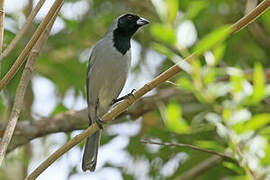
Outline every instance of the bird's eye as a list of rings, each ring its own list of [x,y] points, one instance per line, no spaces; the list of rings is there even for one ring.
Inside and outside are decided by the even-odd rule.
[[[126,18],[128,18],[128,20],[132,20],[134,18],[130,15]]]

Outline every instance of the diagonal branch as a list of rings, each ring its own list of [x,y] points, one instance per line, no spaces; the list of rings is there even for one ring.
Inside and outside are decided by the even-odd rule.
[[[158,145],[168,146],[183,147],[188,148],[199,151],[208,153],[219,156],[220,157],[224,159],[226,159],[234,161],[230,156],[223,153],[218,152],[216,151],[203,148],[193,145],[189,144],[177,143],[164,142],[160,142],[149,140],[140,140],[141,143],[149,144],[153,144]]]
[[[214,155],[210,157],[189,170],[185,172],[180,176],[176,177],[175,180],[185,180],[196,179],[194,178],[200,175],[204,172],[214,167],[223,160],[223,158],[219,156]]]
[[[25,60],[25,59],[41,35],[43,31],[46,27],[49,22],[52,18],[54,14],[60,6],[62,4],[63,0],[55,0],[54,4],[53,4],[45,18],[39,26],[28,43],[23,50],[11,68],[6,74],[0,82],[0,91],[5,87],[14,76]]]
[[[0,3],[0,55],[2,55],[3,44],[4,36],[4,21],[5,13],[4,8],[5,0],[1,0]],[[1,73],[1,62],[0,64],[0,75]]]
[[[123,112],[131,105],[137,100],[150,91],[176,74],[181,71],[177,63],[170,68],[161,74],[150,82],[146,84],[140,89],[134,93],[134,98],[125,100],[121,103],[116,106],[110,111],[105,114],[102,118],[105,121],[111,121]],[[47,168],[55,161],[66,152],[79,143],[87,137],[91,135],[99,129],[96,123],[93,124],[83,132],[75,137],[69,141],[56,151],[37,167],[26,179],[35,179]],[[267,9],[269,8],[270,4],[270,0],[264,0],[261,4],[257,6],[254,10],[244,17],[231,26],[229,29],[232,33],[232,34],[239,31],[251,22],[253,21]],[[185,59],[187,61],[193,60],[191,59],[202,54],[194,53]]]
[[[55,13],[53,17],[43,32],[33,48],[30,53],[19,84],[16,93],[14,104],[11,112],[10,119],[7,125],[3,138],[1,139],[0,148],[0,167],[2,163],[4,159],[8,145],[9,144],[16,126],[19,115],[23,106],[23,102],[25,93],[27,86],[31,79],[33,70],[37,60],[40,51],[48,39],[49,33],[56,18],[61,6],[60,6]]]
[[[31,12],[26,21],[22,27],[16,35],[15,37],[4,51],[0,56],[0,62],[12,51],[18,42],[22,37],[31,24],[31,23],[42,6],[46,0],[40,0],[37,4],[33,11]]]

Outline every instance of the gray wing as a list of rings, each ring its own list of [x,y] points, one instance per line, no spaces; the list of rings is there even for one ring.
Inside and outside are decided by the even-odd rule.
[[[94,53],[95,48],[93,48],[92,52],[91,52],[88,64],[86,76],[86,88],[87,100],[88,108],[89,110],[90,102],[89,98],[90,96],[89,97],[89,92],[90,86],[89,88],[90,80],[90,74],[91,68],[92,68],[94,63],[96,59]],[[89,112],[88,113],[88,117],[90,125],[92,124],[92,122]]]

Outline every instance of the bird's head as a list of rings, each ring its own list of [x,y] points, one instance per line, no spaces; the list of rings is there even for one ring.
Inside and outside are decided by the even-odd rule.
[[[124,36],[130,36],[130,37],[141,27],[147,24],[149,24],[149,21],[145,19],[134,14],[128,13],[123,15],[122,15],[118,17],[116,21],[117,25],[116,27],[117,31],[123,35]]]

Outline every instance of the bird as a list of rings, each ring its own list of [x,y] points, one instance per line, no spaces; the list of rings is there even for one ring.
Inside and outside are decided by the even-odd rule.
[[[100,142],[101,132],[103,128],[104,121],[100,117],[106,113],[113,104],[122,100],[133,94],[133,91],[127,95],[119,98],[117,98],[125,85],[131,64],[131,44],[130,42],[132,37],[139,28],[150,23],[148,20],[133,13],[127,13],[118,17],[114,20],[102,39],[97,42],[92,49],[88,63],[86,79],[86,88],[88,111],[89,126],[96,122],[100,130],[97,131],[91,136],[87,138],[84,150],[82,164],[82,170],[85,171],[90,170],[91,172],[95,171],[97,160],[98,150]]]

